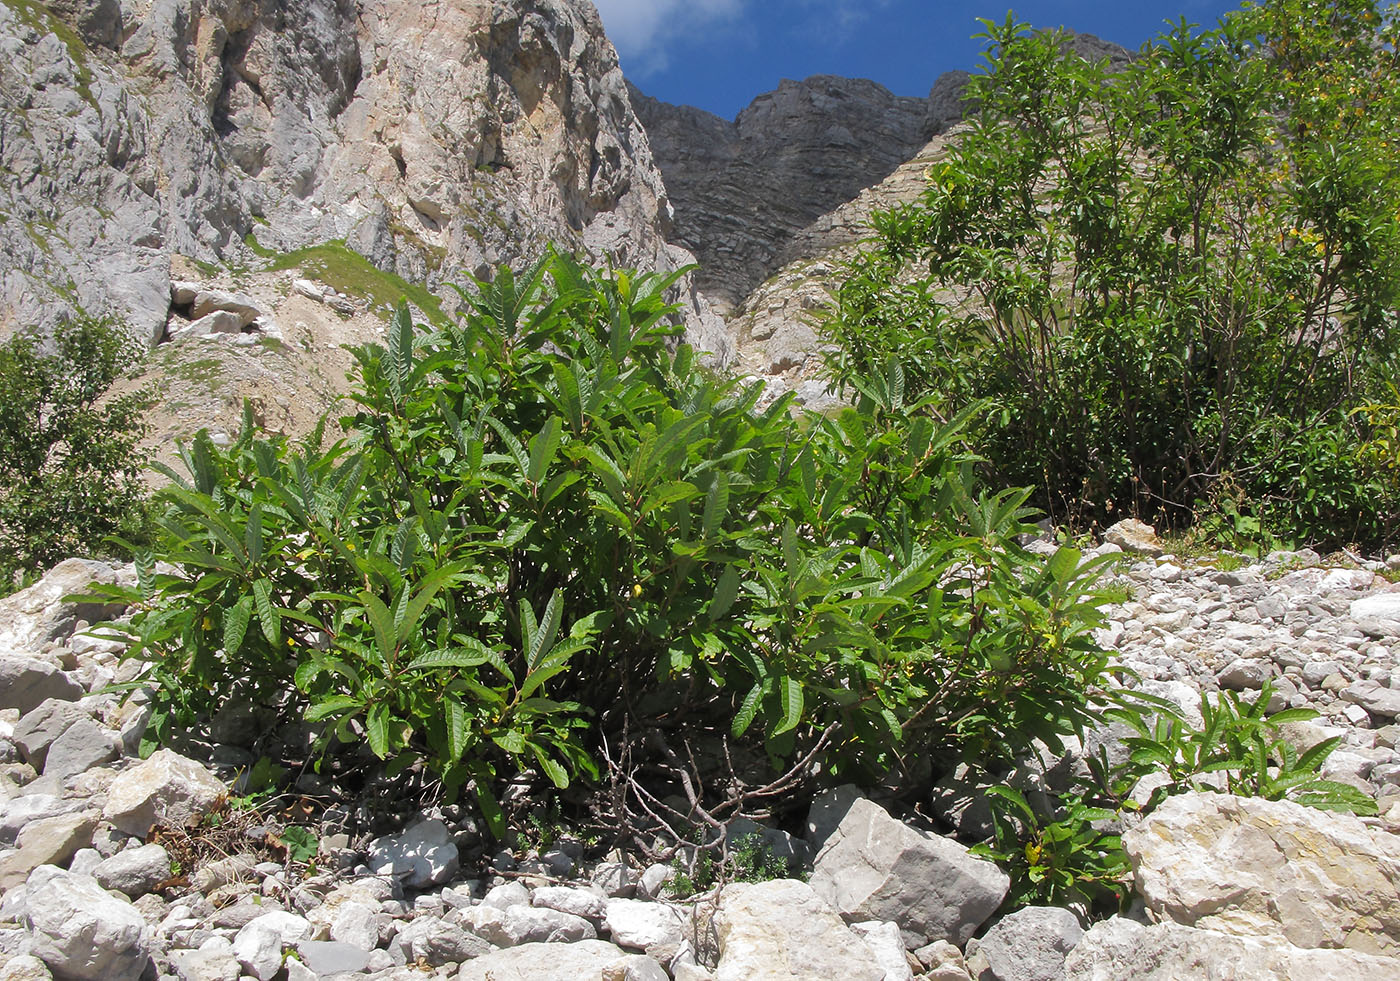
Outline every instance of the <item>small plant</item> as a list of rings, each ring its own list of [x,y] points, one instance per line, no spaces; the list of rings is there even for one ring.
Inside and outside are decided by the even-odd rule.
[[[1126,907],[1130,894],[1131,869],[1116,828],[1119,810],[1092,804],[1084,788],[1061,796],[1056,814],[1052,818],[1037,813],[1020,790],[1004,785],[987,789],[992,796],[994,840],[974,846],[973,853],[995,860],[1012,878],[1012,887],[1004,902],[1007,909],[1036,904],[1063,905],[1082,903],[1093,909],[1106,908],[1115,913]]]
[[[276,834],[276,839],[286,849],[287,859],[291,862],[304,865],[313,863],[318,854],[319,838],[312,828],[300,826],[288,826]]]
[[[1252,701],[1232,691],[1223,691],[1215,698],[1202,694],[1200,707],[1203,723],[1199,730],[1189,725],[1179,707],[1166,700],[1140,694],[1134,696],[1154,713],[1110,708],[1105,716],[1129,725],[1138,734],[1125,740],[1131,751],[1130,763],[1139,777],[1160,771],[1170,781],[1154,790],[1148,810],[1166,796],[1188,790],[1221,789],[1232,794],[1278,800],[1285,799],[1316,808],[1373,816],[1377,811],[1375,801],[1353,786],[1321,777],[1321,767],[1342,739],[1330,736],[1300,753],[1281,733],[1282,727],[1293,722],[1308,721],[1319,717],[1313,709],[1292,708],[1267,716],[1267,706],[1275,691],[1268,680]]]
[[[716,860],[714,847],[693,848],[691,862],[685,862],[679,854],[672,862],[673,874],[668,885],[669,892],[678,898],[687,898],[698,893],[706,892],[717,884],[733,882],[761,882],[776,879],[792,878],[799,873],[787,858],[775,855],[771,846],[760,832],[751,832],[736,837],[728,842],[727,854]]]
[[[1332,736],[1300,753],[1279,733],[1284,725],[1318,717],[1311,709],[1288,709],[1269,716],[1265,713],[1274,689],[1268,681],[1252,701],[1231,692],[1201,699],[1202,727],[1194,728],[1174,702],[1137,692],[1121,692],[1118,705],[1103,712],[1106,720],[1123,722],[1137,734],[1124,740],[1131,750],[1127,763],[1110,767],[1106,748],[1084,761],[1089,772],[1057,798],[1052,814],[1038,812],[1019,789],[1007,786],[990,787],[994,838],[974,847],[975,852],[998,862],[1013,880],[1006,908],[1035,904],[1084,904],[1091,912],[1121,912],[1131,897],[1131,870],[1117,830],[1126,814],[1149,813],[1169,796],[1193,790],[1218,790],[1241,796],[1286,799],[1309,807],[1374,816],[1377,804],[1357,788],[1319,776],[1323,763],[1341,740]],[[1143,802],[1134,795],[1142,780],[1155,778],[1151,795]]]

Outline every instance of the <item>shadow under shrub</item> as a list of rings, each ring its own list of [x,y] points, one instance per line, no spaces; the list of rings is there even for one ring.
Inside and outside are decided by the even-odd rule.
[[[120,595],[134,606],[131,655],[153,663],[136,685],[154,689],[153,742],[200,729],[232,696],[315,726],[319,754],[337,756],[366,745],[392,775],[423,762],[448,799],[469,788],[496,834],[507,829],[499,791],[524,771],[561,789],[582,781],[617,835],[670,825],[678,846],[696,824],[762,812],[779,796],[794,800],[813,778],[869,780],[933,755],[1008,758],[1036,738],[1052,744],[1091,721],[1109,660],[1090,637],[1099,620],[1098,566],[1067,547],[1044,559],[1021,548],[1025,493],[980,491],[960,435],[977,407],[944,425],[920,401],[906,401],[899,365],[865,383],[867,395],[834,418],[795,412],[787,398],[760,412],[757,392],[704,367],[682,343],[663,294],[675,277],[594,271],[556,254],[518,276],[507,269],[463,294],[468,310],[457,324],[425,334],[400,310],[385,345],[356,349],[357,383],[344,439],[326,446],[324,428],[299,443],[259,438],[249,422],[235,444],[220,450],[202,433],[184,451],[188,472],[163,493],[165,546],[142,565],[139,588]],[[756,759],[755,772],[724,775],[724,760]]]

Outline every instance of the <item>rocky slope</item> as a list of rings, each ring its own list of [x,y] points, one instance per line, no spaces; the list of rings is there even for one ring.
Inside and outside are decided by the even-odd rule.
[[[1065,908],[1031,907],[1000,917],[1008,877],[965,847],[985,834],[986,784],[952,773],[914,810],[938,815],[939,823],[844,786],[816,798],[800,836],[754,826],[772,848],[810,873],[810,879],[735,884],[685,899],[673,891],[674,868],[598,852],[565,831],[551,844],[490,847],[472,814],[459,807],[405,808],[399,828],[379,825],[369,800],[337,800],[315,773],[302,774],[295,798],[254,811],[231,810],[222,800],[249,763],[256,722],[223,719],[194,759],[163,749],[142,762],[134,754],[150,710],[100,690],[134,674],[119,641],[89,636],[84,625],[117,612],[63,599],[93,580],[130,581],[133,569],[72,559],[0,605],[0,981],[209,981],[420,980],[715,981],[862,979],[866,981],[1000,981],[1117,979],[1393,977],[1400,971],[1400,587],[1385,576],[1400,564],[1280,552],[1261,562],[1188,561],[1163,554],[1149,531],[1119,526],[1099,552],[1131,551],[1115,574],[1131,590],[1098,638],[1139,674],[1131,683],[1189,709],[1218,689],[1255,690],[1272,677],[1280,704],[1315,707],[1322,720],[1288,725],[1285,737],[1303,747],[1331,735],[1341,739],[1324,772],[1376,798],[1382,816],[1363,819],[1280,802],[1195,791],[1170,798],[1143,820],[1127,814],[1123,840],[1143,903],[1130,913],[1086,926]],[[1078,756],[1027,762],[1019,779],[1029,793],[1054,783]],[[1118,727],[1091,732],[1088,748],[1126,753]],[[285,827],[312,826],[318,851],[314,868]]]
[[[300,3],[242,0],[3,0],[0,17],[0,330],[47,326],[76,311],[117,316],[151,343],[163,338],[170,318],[172,267],[182,257],[216,272],[257,267],[247,241],[278,254],[340,241],[382,271],[451,296],[443,282],[536,252],[549,242],[649,268],[673,268],[691,258],[666,242],[670,208],[611,46],[592,5],[581,0],[310,0]],[[698,295],[686,296],[693,340],[724,357],[722,328]]]

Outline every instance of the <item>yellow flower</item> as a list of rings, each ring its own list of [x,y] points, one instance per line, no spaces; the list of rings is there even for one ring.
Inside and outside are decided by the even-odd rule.
[[[202,625],[202,629],[206,631],[213,629],[213,624],[211,618],[207,616],[203,618]]]
[[[643,589],[640,583],[634,583],[632,590],[632,595],[634,599],[642,597]]]

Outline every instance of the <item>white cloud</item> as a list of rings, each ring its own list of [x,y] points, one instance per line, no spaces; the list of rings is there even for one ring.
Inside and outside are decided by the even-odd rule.
[[[682,34],[723,26],[737,20],[748,0],[595,0],[609,38],[613,41],[628,73],[641,76],[665,69],[667,62],[667,44]]]
[[[814,11],[813,15],[806,21],[805,26],[808,31],[844,31],[867,19],[879,9],[889,6],[891,0],[798,0],[802,6]]]

